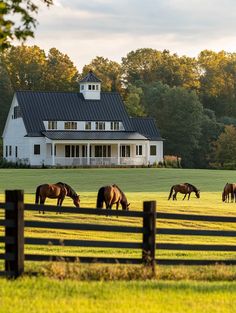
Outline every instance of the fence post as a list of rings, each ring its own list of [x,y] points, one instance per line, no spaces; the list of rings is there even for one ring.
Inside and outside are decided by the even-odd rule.
[[[147,265],[152,267],[153,273],[154,275],[155,273],[155,260],[156,238],[156,201],[145,201],[143,204],[143,213],[144,211],[143,220],[143,248],[142,255],[143,263]]]
[[[8,278],[16,278],[20,276],[24,271],[24,190],[6,190],[5,193],[6,210],[5,213],[5,257],[5,268],[6,274]]]

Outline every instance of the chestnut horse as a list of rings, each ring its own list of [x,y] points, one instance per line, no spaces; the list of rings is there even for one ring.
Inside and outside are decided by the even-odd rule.
[[[234,183],[226,183],[226,184],[223,190],[222,195],[222,201],[225,202],[229,202],[229,199],[231,195],[231,202],[233,202],[235,200],[236,203],[236,184]]]
[[[130,202],[129,204],[125,195],[117,185],[113,184],[114,185],[105,186],[100,188],[97,195],[97,203],[96,207],[99,208],[103,208],[103,202],[105,202],[106,208],[107,209],[112,209],[112,205],[115,204],[116,204],[116,209],[117,211],[120,203],[122,207],[122,210],[129,210],[129,208]]]
[[[168,199],[168,201],[171,197],[174,190],[173,199],[173,200],[177,200],[177,193],[179,192],[185,195],[183,199],[184,200],[188,193],[188,201],[190,198],[190,196],[192,192],[195,192],[196,197],[199,198],[200,198],[200,190],[196,188],[196,187],[191,184],[187,183],[181,183],[183,184],[173,185],[171,188],[170,193]]]
[[[57,202],[57,206],[61,206],[65,198],[65,196],[67,196],[73,199],[73,202],[76,207],[80,207],[80,198],[74,190],[68,185],[64,183],[60,182],[59,182],[55,184],[45,184],[39,185],[36,189],[36,194],[35,203],[38,204],[44,204],[46,199],[47,198],[58,199]],[[44,215],[44,209],[42,212],[43,212]],[[41,212],[39,209],[39,213]]]

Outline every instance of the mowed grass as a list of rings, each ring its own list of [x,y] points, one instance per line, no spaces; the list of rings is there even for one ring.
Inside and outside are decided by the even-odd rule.
[[[131,313],[154,312],[193,313],[207,312],[211,313],[218,312],[225,313],[234,311],[233,307],[236,301],[236,272],[234,266],[229,270],[223,267],[212,269],[197,267],[193,268],[179,267],[157,267],[157,280],[143,281],[79,281],[65,279],[61,281],[46,277],[33,277],[27,276],[15,281],[0,280],[0,313],[24,313],[87,312],[91,313],[108,312],[127,312]],[[131,204],[131,210],[142,210],[143,201],[156,200],[157,204],[157,211],[166,212],[232,216],[236,216],[236,203],[222,203],[221,198],[222,189],[226,182],[235,182],[236,175],[235,171],[223,171],[164,169],[102,169],[44,170],[19,170],[5,169],[0,171],[0,201],[4,201],[4,189],[25,189],[25,202],[34,204],[34,193],[37,185],[48,182],[64,181],[72,186],[81,196],[81,206],[95,208],[97,190],[104,184],[116,183],[122,188]],[[72,239],[109,240],[141,242],[143,236],[135,234],[118,234],[102,232],[69,231],[46,229],[26,229],[25,237]],[[126,257],[141,257],[141,251],[128,249],[83,248],[79,247],[33,246],[27,245],[24,253],[41,254],[76,255]],[[77,215],[47,213],[43,215],[36,212],[25,212],[25,220],[38,220],[109,224],[110,225],[141,225],[143,221],[133,218]],[[214,252],[169,251],[156,250],[157,258],[235,259],[236,253]],[[235,224],[165,220],[157,220],[157,227],[203,229],[235,230]],[[236,239],[228,237],[161,236],[157,235],[157,242],[217,244],[236,244]],[[190,201],[182,201],[182,196],[178,196],[178,201],[167,201],[168,195],[171,186],[180,182],[189,182],[201,189],[201,199],[196,199],[193,195]],[[25,262],[26,271],[48,269],[47,264],[42,263]],[[231,273],[230,278],[233,282],[214,281],[217,275],[220,281],[225,279],[227,271]],[[72,206],[71,200],[67,197],[63,205]],[[207,278],[212,282],[196,280],[206,279],[204,272],[209,274]],[[47,200],[47,204],[55,204],[55,200]],[[0,254],[4,245],[0,244]],[[0,209],[0,215],[3,219],[3,213]],[[0,228],[0,237],[4,229]],[[169,281],[165,279],[176,279],[176,281]],[[183,281],[187,278],[195,280]],[[59,271],[64,268],[59,266]]]
[[[0,313],[26,313],[30,312],[39,313],[69,313],[73,312],[92,313],[121,313],[125,312],[134,313],[142,313],[146,312],[153,313],[200,313],[204,312],[215,313],[233,313],[236,300],[236,282],[229,283],[225,282],[218,283],[198,282],[163,282],[151,281],[139,282],[135,281],[127,282],[82,282],[66,280],[62,282],[57,280],[53,280],[46,278],[26,278],[13,281],[0,280]]]
[[[236,216],[236,203],[221,203],[221,193],[225,182],[235,181],[236,175],[234,171],[194,170],[141,168],[143,169],[19,169],[4,169],[0,171],[0,190],[22,188],[25,192],[25,202],[34,203],[36,185],[46,182],[52,182],[63,181],[69,184],[81,195],[81,207],[95,208],[97,190],[105,184],[116,183],[122,188],[131,204],[130,210],[142,210],[143,201],[156,200],[157,204],[157,211],[162,212],[231,216]],[[88,231],[77,231],[46,229],[26,229],[24,237],[56,238],[61,240],[70,239],[104,240],[142,242],[142,234],[130,234]],[[88,256],[141,257],[141,251],[133,249],[97,248],[54,246],[49,244],[48,246],[32,246],[26,245],[24,253],[61,255]],[[75,222],[92,224],[142,226],[142,220],[135,218],[97,216],[87,215],[46,213],[45,215],[30,211],[25,213],[25,220]],[[235,259],[235,252],[225,252],[175,251],[157,250],[156,254],[157,258],[233,259]],[[157,220],[157,227],[168,228],[181,228],[223,230],[235,230],[235,225],[228,223],[197,222],[191,221]],[[157,235],[156,241],[162,243],[191,243],[214,244],[236,244],[235,239],[231,237],[170,236],[162,235]],[[183,196],[179,194],[178,201],[167,201],[170,188],[173,184],[186,181],[192,183],[201,189],[201,198],[197,199],[192,193],[190,201],[182,201]],[[66,198],[63,205],[68,206],[73,206],[71,198]],[[46,204],[56,204],[55,200],[48,199]],[[4,201],[3,191],[0,195],[0,201]]]

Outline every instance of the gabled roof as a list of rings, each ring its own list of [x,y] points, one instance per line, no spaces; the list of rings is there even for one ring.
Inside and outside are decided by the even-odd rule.
[[[26,91],[17,91],[16,96],[21,110],[22,116],[28,136],[32,134],[35,136],[45,130],[43,121],[102,121],[122,121],[125,131],[133,131],[129,116],[126,111],[122,100],[118,92],[101,92],[101,100],[85,100],[82,93],[68,92],[48,92]]]
[[[90,70],[88,74],[81,80],[80,79],[80,83],[88,82],[92,82],[99,83],[102,81],[98,78],[97,78],[95,74]]]
[[[159,140],[163,140],[160,135],[159,131],[156,126],[153,118],[145,117],[131,117],[130,120],[133,127],[133,130],[143,135],[150,140],[154,140],[152,141]]]

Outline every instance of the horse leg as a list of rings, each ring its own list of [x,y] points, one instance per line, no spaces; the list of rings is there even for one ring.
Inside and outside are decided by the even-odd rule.
[[[177,193],[176,191],[173,195],[173,200],[177,200]]]
[[[183,198],[184,201],[185,199],[187,194],[185,194]]]
[[[46,198],[47,197],[42,197],[41,195],[40,200],[40,205],[44,205]],[[45,214],[45,212],[42,208],[42,213]],[[39,213],[41,213],[41,210],[39,210]]]
[[[190,199],[191,191],[188,195],[188,201]]]

